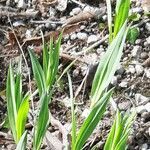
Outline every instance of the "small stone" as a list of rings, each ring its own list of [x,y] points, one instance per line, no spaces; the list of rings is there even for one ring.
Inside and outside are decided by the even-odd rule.
[[[54,17],[55,16],[57,12],[55,11],[57,10],[52,7],[50,7],[49,10],[49,17]]]
[[[31,30],[28,30],[27,28],[25,35],[27,39],[32,37],[31,32],[32,34]]]
[[[106,21],[107,19],[107,15],[103,15],[102,17],[103,21]]]
[[[135,69],[134,66],[131,65],[130,64],[128,69],[130,73],[134,74],[135,73]]]
[[[77,34],[77,38],[81,40],[87,40],[88,36],[87,37],[87,33],[84,33],[80,32],[78,33]]]
[[[141,49],[141,46],[137,45],[135,46],[134,46],[132,51],[131,52],[132,57],[136,57]]]
[[[83,110],[81,117],[84,118],[85,118],[89,115],[90,111],[90,110],[86,108],[85,110],[84,108],[84,112]]]
[[[104,48],[100,48],[102,47],[99,48],[95,51],[99,54],[101,54],[101,52],[104,52]]]
[[[129,101],[125,101],[123,102],[122,102],[118,104],[118,108],[123,111],[125,111],[131,107],[131,102]]]
[[[145,27],[148,31],[149,33],[150,31],[150,23],[148,21],[145,26]]]
[[[111,83],[112,85],[116,86],[118,82],[117,81],[117,77],[115,76],[113,76]]]
[[[149,112],[150,112],[150,102],[145,105],[145,109]]]
[[[25,25],[22,20],[18,21],[17,21],[13,23],[13,26],[16,27],[21,26],[25,26]]]
[[[136,65],[135,68],[137,75],[139,75],[143,73],[144,69],[142,65]]]
[[[134,95],[136,96],[135,97],[136,103],[137,101],[139,105],[144,105],[148,103],[149,102],[149,98],[146,97],[138,93]]]
[[[121,75],[125,72],[125,70],[123,66],[121,65],[120,64],[117,68],[116,74]]]
[[[87,43],[89,43],[89,44],[97,41],[98,39],[96,35],[90,35],[88,38]]]
[[[73,33],[70,37],[71,40],[75,40],[77,38],[77,34],[75,33]]]
[[[150,36],[147,38],[146,39],[148,46],[150,45]]]
[[[127,87],[128,83],[127,81],[122,81],[119,85],[120,87],[125,88]]]
[[[27,5],[25,2],[25,0],[19,0],[18,3],[18,8],[22,8],[25,9]]]
[[[147,111],[146,108],[142,105],[137,107],[136,108],[138,114],[142,114],[142,113]]]
[[[141,150],[147,150],[148,148],[148,144],[146,143],[141,146]]]
[[[137,45],[141,43],[141,39],[137,39],[135,42],[136,45],[137,43]]]
[[[148,112],[143,112],[141,115],[141,117],[145,119],[146,121],[149,117],[150,119],[150,113]]]
[[[145,70],[145,74],[147,78],[150,78],[150,69],[145,69],[144,72]]]
[[[71,16],[77,15],[78,14],[82,11],[81,8],[78,7],[73,9],[72,10],[70,13]]]
[[[136,7],[132,9],[133,14],[134,13],[138,13],[142,12],[142,8],[140,7]]]
[[[149,57],[147,53],[148,52],[142,52],[140,55],[141,59],[147,59]]]

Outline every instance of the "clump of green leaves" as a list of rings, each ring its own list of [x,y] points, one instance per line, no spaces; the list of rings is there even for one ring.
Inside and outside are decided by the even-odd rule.
[[[29,52],[31,60],[33,72],[36,83],[38,88],[39,94],[41,96],[43,92],[49,92],[49,90],[51,90],[55,80],[58,69],[59,60],[59,56],[61,41],[62,36],[61,34],[57,42],[55,43],[54,44],[53,39],[50,40],[50,44],[49,45],[43,44],[44,45],[43,50],[43,64],[41,65],[33,51],[31,49]]]
[[[131,28],[133,27],[131,27],[128,32],[127,36],[127,40],[132,44],[134,44],[137,39],[139,35],[139,28],[135,27]]]
[[[18,143],[25,130],[25,126],[29,109],[29,95],[28,93],[23,96],[22,91],[22,84],[21,67],[21,63],[20,63],[18,71],[18,72],[15,77],[13,72],[11,63],[10,63],[8,71],[7,80],[6,96],[7,100],[7,105],[8,117],[11,130],[12,131],[15,142]]]
[[[112,126],[106,142],[104,148],[104,150],[125,150],[127,147],[127,143],[126,145],[128,137],[128,136],[130,132],[131,128],[131,126],[135,118],[136,114],[137,113],[133,112],[132,113],[129,117],[129,114],[126,114],[124,117],[119,111],[118,109],[113,125]]]
[[[119,31],[123,25],[124,23],[128,18],[130,6],[130,0],[116,0],[115,16],[114,23],[112,17],[111,1],[112,0],[106,0],[107,8],[108,21],[109,33],[109,40],[110,44],[111,42],[117,35]]]

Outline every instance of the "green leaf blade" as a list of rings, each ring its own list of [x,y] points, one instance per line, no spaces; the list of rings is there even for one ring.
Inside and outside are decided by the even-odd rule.
[[[26,94],[20,105],[18,112],[16,124],[17,134],[17,141],[19,141],[24,132],[25,128],[25,126],[26,122],[29,109],[29,96],[30,95]]]
[[[89,115],[85,121],[84,122],[82,126],[79,131],[78,135],[77,136],[76,143],[74,149],[75,150],[81,150],[83,145],[84,145],[89,136],[90,136],[100,120],[102,116],[105,111],[107,104],[111,96],[112,92],[113,89],[110,90],[105,94],[104,95],[95,105],[91,111]]]
[[[40,100],[41,104],[39,115],[36,121],[35,130],[34,129],[33,145],[33,150],[39,150],[43,139],[45,135],[46,131],[48,127],[49,122],[49,118],[48,103],[48,96],[47,94],[43,94]]]

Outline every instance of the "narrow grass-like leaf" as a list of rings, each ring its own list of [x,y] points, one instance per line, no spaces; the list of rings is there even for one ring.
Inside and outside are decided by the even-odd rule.
[[[69,74],[70,73],[67,73],[68,77],[69,85],[70,96],[71,104],[71,109],[72,123],[72,147],[71,145],[72,149],[75,145],[76,139],[76,120],[74,108],[74,104],[73,91],[72,83],[71,78]]]
[[[127,139],[131,129],[131,126],[135,117],[135,112],[133,112],[130,116],[126,114],[124,117],[120,115],[122,114],[117,110],[117,114],[116,115],[115,120],[109,134],[104,147],[104,150],[125,150],[127,145]]]
[[[104,90],[109,84],[116,70],[118,64],[122,55],[123,46],[125,42],[127,32],[126,25],[126,21],[116,37],[111,43],[108,48],[104,56],[100,62],[94,78],[92,86],[91,95],[91,107],[95,106],[94,105],[99,99],[101,97]]]
[[[113,37],[112,32],[112,15],[111,4],[111,0],[106,0],[107,8],[108,24],[109,32],[109,43],[111,43]]]
[[[17,134],[17,141],[19,141],[23,133],[24,133],[25,127],[26,122],[29,109],[29,94],[26,94],[23,99],[20,105],[18,112],[16,124]]]
[[[48,83],[50,87],[50,89],[53,84],[56,77],[57,71],[58,71],[59,59],[60,47],[61,45],[62,33],[61,33],[56,43],[54,48],[52,50],[53,45],[52,44],[53,40],[51,43],[50,48],[51,48],[50,52],[49,65],[51,73],[51,77],[49,81],[48,82]]]
[[[17,145],[16,150],[26,150],[27,144],[26,146],[27,140],[27,131],[25,131],[23,135],[21,137]]]
[[[16,126],[17,110],[16,106],[15,93],[15,88],[14,77],[12,69],[11,63],[10,63],[7,76],[7,84],[6,91],[7,105],[7,109],[9,122],[13,135],[15,141],[17,140],[16,135],[17,135],[16,132]]]
[[[20,105],[22,100],[22,80],[21,71],[22,59],[20,59],[18,66],[18,70],[16,75],[15,88],[15,96],[17,111],[18,111]]]
[[[43,139],[45,135],[46,131],[48,127],[49,122],[49,118],[48,103],[48,96],[45,92],[44,94],[42,94],[40,101],[40,107],[41,105],[39,112],[38,118],[37,118],[35,127],[34,131],[33,144],[33,150],[39,150]]]
[[[49,57],[48,48],[47,44],[43,43],[44,47],[43,45],[43,69],[45,77],[46,78],[47,73],[48,63]]]
[[[21,103],[22,97],[22,78],[21,74],[17,74],[16,76],[15,89],[15,94],[16,106],[17,112]]]
[[[114,28],[114,34],[113,34],[115,38],[121,28],[125,21],[126,20],[127,20],[129,12],[130,6],[130,0],[117,0],[116,9],[115,19]]]
[[[42,93],[42,92],[46,92],[46,82],[44,77],[44,73],[40,64],[32,50],[29,50],[29,52],[31,60],[33,72],[36,82],[36,83],[38,87],[39,94],[41,97]]]
[[[77,136],[76,143],[73,150],[81,150],[83,145],[84,145],[86,141],[92,133],[95,128],[99,122],[103,115],[103,113],[104,113],[108,102],[111,96],[112,92],[113,89],[110,90],[106,93],[104,95],[94,106],[91,111],[89,115],[86,119],[81,127]]]

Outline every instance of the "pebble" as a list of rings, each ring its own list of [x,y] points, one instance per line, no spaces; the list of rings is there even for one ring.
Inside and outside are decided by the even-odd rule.
[[[133,74],[134,74],[136,70],[135,69],[133,65],[129,65],[128,71]]]
[[[117,77],[115,76],[113,76],[111,83],[112,85],[116,86],[118,82],[117,81]]]
[[[104,48],[100,48],[102,47],[99,48],[95,51],[99,54],[101,54],[101,52],[104,52]]]
[[[149,33],[150,31],[150,23],[148,21],[145,26],[145,27],[148,31]]]
[[[25,25],[22,20],[18,21],[17,21],[13,23],[13,26],[16,27],[21,26],[25,26]]]
[[[78,14],[82,11],[81,8],[77,7],[73,9],[72,10],[70,13],[71,16],[77,15]]]
[[[118,108],[123,111],[124,111],[130,108],[131,106],[131,102],[129,101],[124,101],[118,104]]]
[[[146,108],[142,105],[137,107],[136,108],[138,114],[142,114],[142,113],[147,111]]]
[[[149,47],[150,44],[150,35],[147,39],[146,37],[146,41]]]
[[[32,31],[28,29],[27,29],[25,33],[25,36],[27,39],[32,37]]]
[[[149,112],[150,112],[150,102],[145,105],[145,109]]]
[[[136,57],[141,49],[142,49],[141,46],[137,45],[135,47],[134,45],[132,52],[131,50],[131,55],[132,57]]]
[[[84,118],[85,118],[89,115],[90,111],[89,109],[85,108],[83,112],[82,113],[81,117]]]
[[[116,74],[121,75],[125,72],[125,70],[123,66],[121,65],[120,64],[117,68]]]
[[[71,40],[75,40],[77,38],[77,34],[75,33],[73,33],[70,37]]]
[[[50,7],[49,10],[49,17],[54,17],[55,16],[57,12],[56,9],[55,9],[52,7]]]
[[[136,103],[137,101],[139,105],[144,105],[148,103],[149,102],[149,98],[148,98],[144,96],[139,93],[137,93],[136,95],[135,93],[135,97]]]
[[[145,120],[149,118],[150,118],[150,113],[148,112],[143,112],[141,115],[141,117],[145,119]]]
[[[141,146],[141,150],[147,150],[148,149],[148,145],[149,144],[145,143]]]
[[[128,83],[129,82],[123,81],[119,84],[120,87],[125,88],[127,87]]]
[[[132,9],[132,12],[135,13],[141,13],[143,11],[141,7],[136,7]]]
[[[137,65],[135,66],[135,70],[137,74],[138,75],[139,75],[143,73],[144,69],[142,65]]]
[[[88,38],[87,43],[89,44],[97,41],[98,39],[99,38],[95,35],[90,35]]]
[[[106,21],[107,19],[107,15],[103,15],[102,17],[103,21]]]
[[[150,78],[150,69],[145,69],[144,72],[145,70],[145,74],[147,78]]]
[[[25,9],[27,5],[24,0],[19,0],[18,3],[18,8],[21,8]]]
[[[137,45],[141,43],[141,39],[137,39],[135,42],[136,45],[137,43]]]
[[[143,52],[140,54],[140,58],[143,59],[147,59],[148,57],[148,56],[147,52]]]
[[[87,40],[88,36],[87,33],[80,32],[78,33],[77,34],[77,38],[81,40]]]

